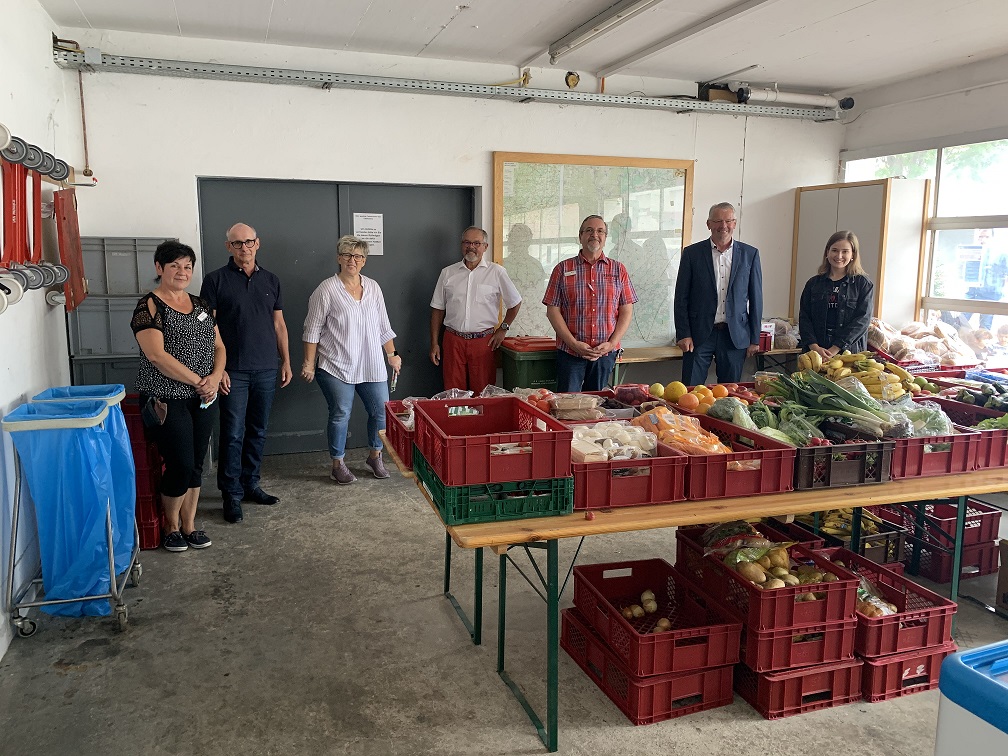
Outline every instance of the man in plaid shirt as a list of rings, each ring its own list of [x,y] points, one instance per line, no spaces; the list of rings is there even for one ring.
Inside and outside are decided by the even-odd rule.
[[[638,298],[623,264],[606,256],[602,252],[607,236],[607,227],[601,216],[591,215],[583,220],[579,232],[581,250],[577,256],[560,262],[553,269],[543,301],[547,308],[547,316],[557,335],[556,371],[558,392],[570,392],[600,390],[607,384],[620,348],[619,343],[631,323],[633,306]]]

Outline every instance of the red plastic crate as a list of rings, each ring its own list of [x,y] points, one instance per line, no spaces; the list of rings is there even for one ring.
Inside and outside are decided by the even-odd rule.
[[[943,397],[918,398],[919,401],[933,401],[939,404],[943,410],[955,424],[973,432],[979,434],[976,457],[976,469],[998,468],[1008,466],[1008,429],[995,429],[981,430],[972,426],[985,419],[1002,417],[1005,413],[991,408],[979,407]]]
[[[968,497],[963,538],[963,545],[968,546],[992,541],[998,538],[1002,510],[987,505]],[[925,519],[927,524],[923,536],[925,541],[949,548],[954,544],[957,518],[957,506],[938,502],[926,504],[924,508]],[[916,507],[912,505],[885,505],[877,508],[876,513],[883,519],[900,525],[913,536],[916,522]]]
[[[548,414],[513,396],[507,397],[428,401],[417,403],[414,407],[415,443],[439,479],[447,486],[455,486],[571,477],[571,444],[573,431]],[[454,407],[469,407],[477,409],[479,414],[449,416],[449,409]],[[513,453],[505,445],[525,450]]]
[[[765,591],[745,579],[715,556],[706,557],[704,590],[718,598],[726,609],[750,629],[759,630],[775,630],[804,627],[854,618],[858,578],[850,572],[833,564],[818,554],[800,545],[794,545],[790,550],[792,561],[813,564],[824,571],[830,571],[838,577],[838,581],[784,587]],[[811,601],[796,601],[796,596],[811,593],[823,596]]]
[[[862,690],[864,701],[876,702],[938,688],[941,665],[946,656],[957,651],[957,645],[950,641],[945,645],[935,648],[926,648],[874,659],[865,659],[862,675]]]
[[[663,559],[653,559],[578,566],[574,568],[574,603],[584,621],[595,631],[630,674],[637,677],[680,672],[733,664],[738,661],[741,625],[723,610],[707,601],[693,598],[698,592],[689,588],[685,578]],[[620,612],[623,607],[641,603],[639,596],[648,588],[654,593],[659,607],[657,613],[628,621]],[[667,617],[673,625],[671,630],[659,633],[651,632],[660,617]]]
[[[412,448],[414,441],[414,431],[407,428],[397,414],[405,411],[405,406],[402,401],[387,401],[385,407],[386,425],[385,430],[386,438],[401,462],[408,469],[412,470],[413,462]]]
[[[962,552],[960,579],[967,579],[997,573],[999,568],[999,548],[997,542],[963,547]],[[919,564],[919,575],[936,583],[947,583],[951,581],[953,562],[953,555],[936,547],[922,545]],[[910,565],[912,558],[912,551],[908,549],[908,553],[904,558],[904,563]]]
[[[776,672],[757,673],[741,663],[735,667],[735,691],[766,719],[775,719],[846,704],[861,699],[862,660],[855,659],[814,666]]]
[[[704,558],[704,549],[700,538],[709,526],[681,526],[676,529],[676,568],[693,584],[705,589],[708,585],[705,575],[711,568],[708,560]],[[806,532],[804,539],[794,538],[790,529],[787,533],[771,524],[761,523],[753,523],[754,528],[763,535],[766,539],[775,543],[801,542],[809,549],[816,550],[824,547],[824,540]]]
[[[854,645],[857,619],[851,619],[796,629],[758,631],[743,627],[740,642],[741,651],[740,660],[750,668],[758,672],[781,670],[850,659],[854,658]],[[719,606],[717,602],[692,584],[686,584],[687,596],[701,606],[716,607],[724,614],[730,616],[727,610]]]
[[[733,700],[732,686],[733,668],[729,665],[678,673],[639,678],[632,676],[619,662],[612,652],[579,615],[576,609],[572,608],[561,612],[562,623],[560,645],[582,669],[635,725],[648,724],[730,704]]]
[[[893,480],[917,477],[927,477],[966,472],[976,469],[979,440],[979,433],[960,428],[960,432],[948,435],[896,439],[891,461],[891,476]],[[929,447],[948,444],[949,449],[928,451]]]
[[[572,463],[574,482],[574,510],[582,510],[622,507],[681,501],[685,500],[685,471],[688,457],[672,448],[659,443],[658,456],[646,459],[588,463]]]
[[[136,521],[140,536],[140,548],[144,550],[150,550],[159,548],[161,544],[161,513],[156,495],[138,495],[136,505]]]
[[[941,646],[950,642],[953,616],[957,609],[956,603],[937,594],[904,577],[901,566],[897,571],[879,565],[846,549],[823,549],[822,554],[832,561],[839,561],[867,579],[879,590],[885,600],[897,607],[898,612],[892,615],[873,618],[857,613],[858,624],[854,650],[860,657],[873,658],[914,651],[927,647]]]
[[[687,467],[687,499],[700,500],[792,491],[796,448],[709,416],[697,416],[703,428],[716,434],[725,445],[733,449],[732,454],[689,455]]]

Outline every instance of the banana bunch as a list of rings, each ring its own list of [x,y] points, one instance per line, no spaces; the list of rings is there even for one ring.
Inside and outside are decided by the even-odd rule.
[[[841,508],[819,513],[819,529],[826,534],[842,537],[850,537],[853,519],[853,508]],[[875,515],[863,509],[862,513],[861,530],[862,535],[872,536],[879,534],[879,525],[882,521]],[[807,526],[814,526],[814,514],[796,515],[795,520]]]
[[[800,355],[797,360],[798,371],[811,370],[815,372],[820,372],[823,362],[821,355],[817,352],[813,351],[809,351]]]

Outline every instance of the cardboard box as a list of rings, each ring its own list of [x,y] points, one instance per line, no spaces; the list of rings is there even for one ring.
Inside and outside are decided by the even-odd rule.
[[[997,608],[1008,612],[1008,539],[1003,539],[999,541],[1000,559],[1000,569],[998,574],[997,591],[995,601]]]

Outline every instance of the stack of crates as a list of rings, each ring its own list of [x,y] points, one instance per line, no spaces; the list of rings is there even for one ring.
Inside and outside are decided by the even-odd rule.
[[[831,563],[805,545],[797,544],[789,548],[792,561],[813,566],[820,572],[832,572],[838,580],[763,590],[723,563],[719,555],[704,556],[698,539],[704,528],[681,528],[677,536],[677,568],[696,586],[719,601],[721,608],[742,624],[740,662],[735,669],[735,691],[765,718],[774,719],[852,702],[861,698],[862,661],[853,655],[856,627],[855,606],[858,577]],[[769,540],[782,541],[787,538],[775,538],[766,526],[759,526]]]
[[[418,402],[414,407],[413,471],[433,501],[446,526],[572,513],[573,508],[573,480],[571,472],[571,443],[573,432],[550,415],[513,396]]]
[[[951,636],[952,622],[956,604],[903,577],[901,573],[879,565],[846,549],[834,548],[819,552],[835,564],[842,564],[870,582],[879,592],[883,600],[897,610],[884,616],[867,616],[864,612],[866,607],[858,603],[856,636],[854,649],[858,659],[863,661],[862,688],[864,701],[875,702],[933,689],[938,686],[941,665],[946,656],[957,651]]]
[[[738,660],[741,626],[703,594],[689,589],[686,579],[662,559],[578,566],[574,570],[574,607],[562,611],[561,646],[569,655],[635,725],[652,723],[730,704],[733,699],[732,684],[733,666]],[[647,591],[653,593],[654,607],[647,606]],[[638,616],[631,612],[636,605]]]
[[[157,549],[161,543],[161,510],[157,493],[159,486],[163,467],[163,463],[156,445],[147,439],[141,416],[141,410],[138,394],[129,394],[121,404],[130,438],[136,472],[136,517],[140,538],[140,548],[146,550]]]
[[[907,532],[908,546],[904,550],[902,562],[909,566],[913,564],[915,548],[919,548],[918,575],[936,583],[949,583],[952,575],[953,548],[955,543],[957,506],[942,502],[925,504],[922,522],[918,530],[916,506],[912,505],[887,505],[876,508],[876,513],[884,520],[900,526]],[[999,552],[998,539],[1001,511],[973,499],[967,499],[960,579],[965,579],[997,573],[999,564]]]

